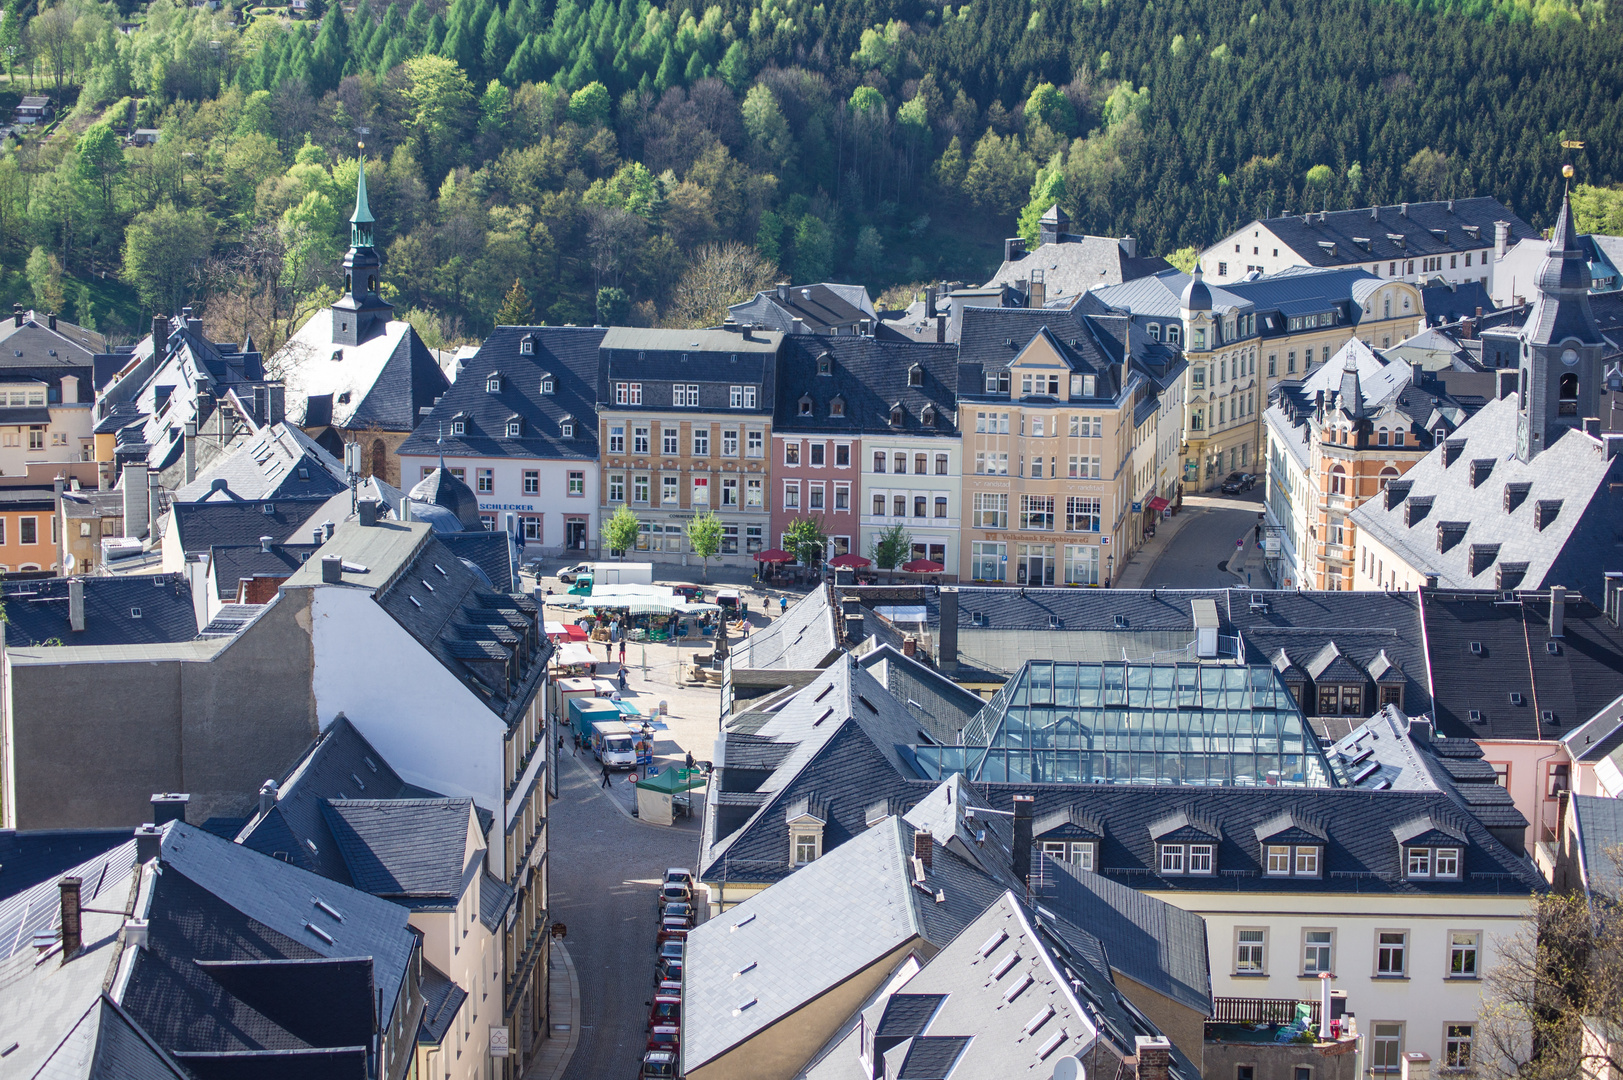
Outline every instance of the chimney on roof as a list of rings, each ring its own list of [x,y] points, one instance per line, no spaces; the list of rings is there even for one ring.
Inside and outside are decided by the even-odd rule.
[[[357,507],[359,523],[362,527],[375,527],[378,522],[378,505],[376,500],[364,499],[358,502]]]
[[[1438,575],[1434,573],[1429,573],[1424,576],[1424,588],[1431,590],[1436,590],[1438,583]]]
[[[1046,281],[1034,275],[1028,287],[1028,306],[1033,309],[1040,309],[1044,307],[1046,302]]]
[[[149,824],[143,824],[135,829],[133,834],[136,842],[136,851],[137,861],[143,864],[160,856],[161,848],[162,833],[156,826]]]
[[[1604,433],[1600,436],[1603,446],[1605,458],[1609,460],[1616,456],[1623,448],[1623,434],[1617,433]]]
[[[312,543],[319,547],[323,541],[323,534],[320,525],[312,527]]]
[[[1026,241],[1021,237],[1005,239],[1004,262],[1011,262],[1024,257],[1026,253]]]
[[[153,358],[156,363],[162,363],[166,356],[167,348],[167,339],[169,335],[169,321],[167,317],[162,315],[154,315],[152,321]]]
[[[138,538],[146,533],[148,526],[147,465],[143,462],[130,462],[123,467],[123,509],[124,523],[123,530],[126,537]]]
[[[190,798],[190,794],[178,793],[159,793],[151,796],[150,802],[153,808],[153,824],[159,828],[172,821],[186,822],[186,808]]]
[[[795,315],[792,319],[791,333],[798,334],[803,334],[807,332],[804,318]]]
[[[1601,437],[1601,420],[1597,417],[1585,417],[1583,420],[1583,429],[1586,435],[1599,441]]]
[[[1137,242],[1136,238],[1130,235],[1121,238],[1120,245],[1124,254],[1128,258],[1136,258]]]
[[[939,627],[936,645],[936,662],[942,672],[950,675],[956,665],[958,629],[959,593],[956,588],[943,588],[938,592]]]
[[[1407,219],[1409,215],[1409,202],[1404,202],[1400,204],[1400,216]]]
[[[1171,1043],[1166,1037],[1135,1036],[1138,1080],[1169,1080],[1171,1072]]]
[[[1431,1057],[1423,1052],[1412,1051],[1403,1053],[1401,1061],[1401,1075],[1400,1080],[1430,1080],[1431,1066]]]
[[[1013,795],[1013,855],[1015,872],[1023,883],[1029,883],[1031,854],[1033,831],[1033,797],[1028,795]]]
[[[939,314],[935,316],[936,332],[936,339],[937,343],[944,343],[946,339],[946,332],[948,316]]]
[[[81,576],[69,577],[68,588],[70,629],[75,632],[82,632],[85,628],[84,582]]]
[[[517,537],[516,520],[516,514],[511,512],[505,513],[505,530],[510,538]]]
[[[59,880],[62,959],[64,963],[78,951],[82,944],[81,877],[69,876]]]
[[[1553,585],[1550,592],[1549,635],[1553,640],[1564,636],[1564,610],[1566,590],[1564,586]]]
[[[326,584],[342,584],[342,560],[340,556],[334,555],[322,556],[321,563],[321,574],[322,582]]]
[[[259,537],[260,549],[263,553],[271,553],[274,539],[271,535],[263,535]]]
[[[186,422],[184,429],[184,483],[190,484],[195,480],[196,468],[196,452],[197,424],[195,419]]]
[[[786,282],[779,282],[776,286],[776,291],[777,299],[781,302],[788,302],[790,298],[790,284]]]
[[[927,871],[933,867],[933,835],[927,831],[919,830],[914,833],[914,856]]]
[[[161,475],[149,468],[146,473],[147,493],[147,520],[150,525],[155,525],[158,521],[162,508],[162,501],[163,489]]]
[[[50,312],[47,316],[48,329],[55,331],[57,327],[58,314],[54,312]]]
[[[909,635],[904,638],[902,650],[904,656],[911,658],[916,657],[917,643],[917,638],[913,635]]]
[[[259,790],[259,813],[264,816],[276,807],[279,796],[279,787],[275,779],[267,779]]]
[[[1432,740],[1433,726],[1430,720],[1423,718],[1409,718],[1408,733],[1412,742],[1425,746],[1429,746]]]
[[[1511,226],[1508,221],[1496,221],[1494,225],[1495,235],[1495,244],[1494,251],[1496,260],[1503,258],[1509,245]]]
[[[337,526],[332,523],[332,518],[329,518],[321,523],[321,533],[326,539],[331,540],[333,531]]]
[[[13,311],[14,327],[20,328],[23,324],[24,318],[24,310],[21,304],[14,304]]]
[[[923,292],[923,307],[924,317],[927,321],[935,316],[936,300],[937,295],[935,285],[927,285]]]
[[[1508,370],[1499,370],[1498,375],[1498,390],[1497,397],[1502,400],[1517,392],[1518,382],[1518,372],[1515,368]]]

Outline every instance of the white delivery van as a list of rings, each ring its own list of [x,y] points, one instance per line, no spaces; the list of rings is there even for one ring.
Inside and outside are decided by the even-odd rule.
[[[596,758],[611,769],[634,768],[636,764],[636,754],[635,750],[636,734],[626,723],[619,721],[599,721],[592,725],[592,749]]]
[[[598,562],[590,564],[589,572],[593,577],[595,587],[622,584],[640,584],[651,585],[653,581],[653,563],[617,562]]]

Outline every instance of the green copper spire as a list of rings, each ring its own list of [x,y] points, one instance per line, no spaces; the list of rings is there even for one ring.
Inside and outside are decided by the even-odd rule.
[[[364,143],[358,145],[362,152],[360,156],[355,209],[350,220],[352,227],[352,247],[371,247],[373,243],[372,227],[374,220],[369,208],[366,185],[364,154]]]

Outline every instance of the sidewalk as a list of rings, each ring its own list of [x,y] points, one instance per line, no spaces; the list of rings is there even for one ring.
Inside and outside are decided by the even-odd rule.
[[[555,940],[549,943],[548,994],[547,1012],[552,1029],[526,1073],[526,1080],[557,1080],[565,1073],[578,1043],[581,1019],[579,986],[573,962],[563,943]]]
[[[1145,589],[1150,573],[1159,557],[1181,529],[1198,513],[1206,509],[1232,510],[1238,507],[1233,498],[1207,495],[1185,495],[1178,514],[1158,524],[1156,535],[1131,555],[1124,565],[1118,569],[1112,587],[1120,589]],[[1243,551],[1231,558],[1228,567],[1243,584],[1245,578],[1244,571],[1250,548],[1249,542]]]

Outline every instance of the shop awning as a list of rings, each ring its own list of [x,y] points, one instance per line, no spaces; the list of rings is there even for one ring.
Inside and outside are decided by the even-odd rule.
[[[1155,512],[1159,512],[1165,510],[1169,505],[1169,501],[1162,497],[1157,496],[1149,500],[1146,505],[1148,510]]]
[[[587,665],[593,663],[595,659],[585,644],[574,642],[567,642],[560,645],[554,654],[553,662],[562,665]]]

